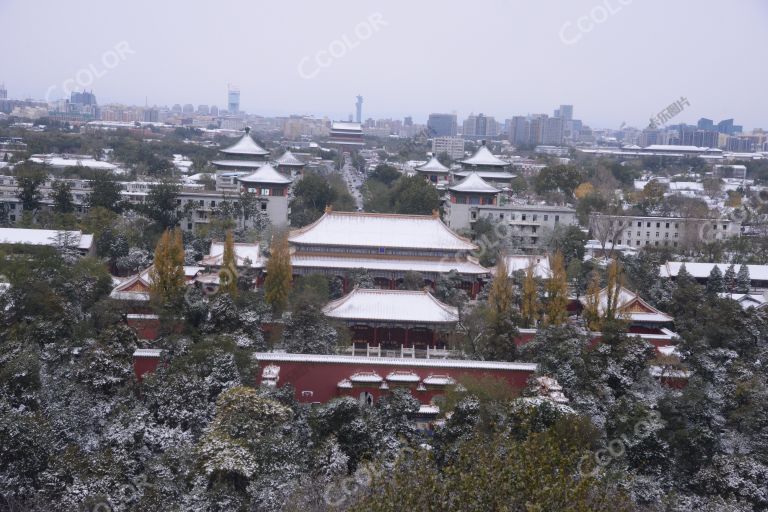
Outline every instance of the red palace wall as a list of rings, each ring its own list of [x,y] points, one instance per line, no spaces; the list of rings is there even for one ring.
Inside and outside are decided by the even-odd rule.
[[[408,387],[413,395],[424,404],[429,404],[432,398],[445,393],[445,386],[429,386],[423,391],[416,390],[418,383],[400,384],[386,381],[387,374],[394,371],[416,373],[422,380],[431,375],[447,375],[458,381],[467,375],[476,378],[486,376],[504,379],[515,389],[524,389],[534,370],[486,369],[406,366],[394,364],[359,362],[348,363],[264,360],[260,362],[257,386],[261,381],[261,373],[265,366],[274,365],[280,367],[278,386],[291,384],[295,387],[297,401],[308,403],[317,402],[324,403],[334,398],[345,396],[351,396],[358,399],[363,392],[369,392],[375,400],[389,391],[380,389],[380,383],[360,385],[355,384],[353,388],[338,388],[337,384],[342,380],[350,378],[354,374],[360,372],[375,372],[387,382],[390,390],[398,386]]]

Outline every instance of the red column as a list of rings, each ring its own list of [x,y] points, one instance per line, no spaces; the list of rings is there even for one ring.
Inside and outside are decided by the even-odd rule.
[[[404,346],[408,346],[408,328],[407,325],[404,329]]]
[[[436,347],[436,329],[432,329],[432,344],[431,342],[432,348],[434,348]]]
[[[396,287],[396,283],[395,279],[391,278],[390,277],[389,284],[389,288],[390,290],[394,290]]]
[[[345,277],[343,279],[343,292],[344,294],[348,293],[349,289],[348,283],[348,279],[349,278]]]
[[[375,325],[373,328],[373,343],[374,345],[378,344],[378,329]]]
[[[471,291],[471,297],[474,299],[477,295],[479,291],[479,283],[475,280],[474,282],[473,280]]]

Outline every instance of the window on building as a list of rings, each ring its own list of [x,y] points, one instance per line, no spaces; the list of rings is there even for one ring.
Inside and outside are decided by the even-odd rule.
[[[655,235],[658,239],[659,236],[659,232],[656,232]]]
[[[665,232],[665,238],[669,238],[669,233],[667,232]]]
[[[499,214],[499,219],[503,220],[504,218],[504,214],[502,213]]]
[[[521,220],[524,221],[525,221],[527,216],[526,214],[522,214],[521,216]]]
[[[267,203],[261,203],[261,209],[262,211],[266,211],[267,209]]]
[[[669,228],[670,227],[670,223],[668,221],[665,225],[666,228]]]
[[[639,236],[637,237],[641,236],[641,232],[639,231],[637,231],[636,236]]]
[[[673,242],[673,247],[677,247],[678,245],[678,243],[677,242]]]
[[[654,245],[657,246],[659,245],[659,241],[655,241]]]
[[[645,241],[645,245],[649,245],[650,242],[647,240]]]
[[[656,225],[657,228],[660,228],[660,222],[657,222]]]
[[[476,211],[472,211],[471,214],[471,219],[474,220],[477,218],[477,213]]]
[[[675,223],[674,226],[676,230],[679,226],[678,223]]]
[[[637,246],[639,246],[641,242],[640,240],[637,240],[636,243]]]
[[[678,238],[678,234],[676,231],[674,234],[674,238]]]
[[[647,222],[647,226],[645,227],[649,227],[647,228],[651,227],[651,222]]]
[[[182,200],[181,199],[177,199],[176,201],[177,205],[181,205],[182,204]]]
[[[188,223],[187,225],[187,229],[190,230],[192,230],[193,225],[191,224],[193,223]]]
[[[650,238],[651,234],[650,236],[650,232],[646,232],[646,237],[649,238]]]
[[[642,225],[642,224],[639,220],[637,223],[637,227],[641,227]]]
[[[204,206],[204,200],[199,200],[199,206],[202,206],[200,207]]]
[[[726,230],[727,229],[727,225],[725,223],[722,227],[723,230]]]
[[[270,189],[266,188],[262,188],[260,192],[260,195],[265,196],[269,196],[270,194]]]
[[[554,223],[558,223],[559,221],[559,215],[555,215],[554,221],[556,222]]]
[[[210,204],[212,208],[216,206],[216,201],[212,200],[210,203]]]
[[[717,230],[717,226],[715,223],[713,226],[713,230]]]
[[[532,221],[535,221],[533,222],[537,221],[537,216],[535,213],[532,217]]]
[[[548,221],[548,215],[545,214],[543,217],[543,219],[545,222]]]
[[[617,245],[620,245],[622,242],[623,241],[619,240],[617,241]]]

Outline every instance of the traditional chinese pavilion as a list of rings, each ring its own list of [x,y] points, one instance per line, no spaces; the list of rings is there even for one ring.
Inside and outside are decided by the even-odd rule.
[[[250,128],[246,128],[245,133],[235,144],[226,148],[219,150],[225,158],[211,162],[217,169],[223,171],[246,171],[261,167],[266,163],[270,152],[256,143],[250,135]]]
[[[282,155],[275,160],[275,168],[281,173],[289,177],[293,177],[295,174],[302,174],[306,163],[294,155],[290,150],[286,150]]]
[[[432,156],[427,162],[414,168],[419,174],[424,176],[429,181],[436,185],[440,184],[444,184],[449,181],[450,173],[450,169],[441,163],[436,156]]]
[[[367,289],[355,288],[351,293],[326,305],[322,311],[328,317],[345,323],[350,328],[355,353],[401,356],[425,357],[442,353],[449,345],[449,341],[459,319],[457,309],[441,302],[425,290],[415,291]]]
[[[439,275],[455,270],[462,276],[462,287],[474,298],[480,288],[482,280],[488,276],[489,270],[481,265],[470,253],[478,249],[475,244],[451,231],[437,216],[385,214],[350,212],[334,212],[329,209],[321,218],[309,225],[291,232],[288,238],[292,252],[291,261],[295,275],[320,274],[338,277],[343,280],[345,293],[352,289],[346,277],[349,271],[362,268],[368,271],[379,288],[395,289],[408,272],[418,272],[425,278],[425,284],[433,284]]]
[[[252,173],[235,177],[235,181],[239,184],[241,191],[253,193],[257,197],[259,209],[267,214],[271,223],[276,226],[282,227],[288,224],[289,201],[288,196],[289,189],[293,180],[282,174],[266,162]]]
[[[500,186],[507,185],[516,177],[508,171],[510,163],[493,155],[483,141],[480,147],[473,156],[464,160],[460,161],[462,170],[453,172],[454,180],[465,178],[472,173],[487,181]]]

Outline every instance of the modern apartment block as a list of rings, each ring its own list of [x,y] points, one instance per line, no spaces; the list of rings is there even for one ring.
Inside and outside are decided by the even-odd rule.
[[[738,236],[742,233],[741,223],[727,218],[715,219],[650,216],[618,216],[594,214],[590,218],[590,231],[593,238],[603,243],[623,244],[628,246],[641,247],[662,247],[685,248]]]
[[[432,151],[433,155],[439,155],[446,152],[452,160],[460,160],[464,158],[465,154],[465,140],[460,137],[447,137],[435,137],[432,142]]]

